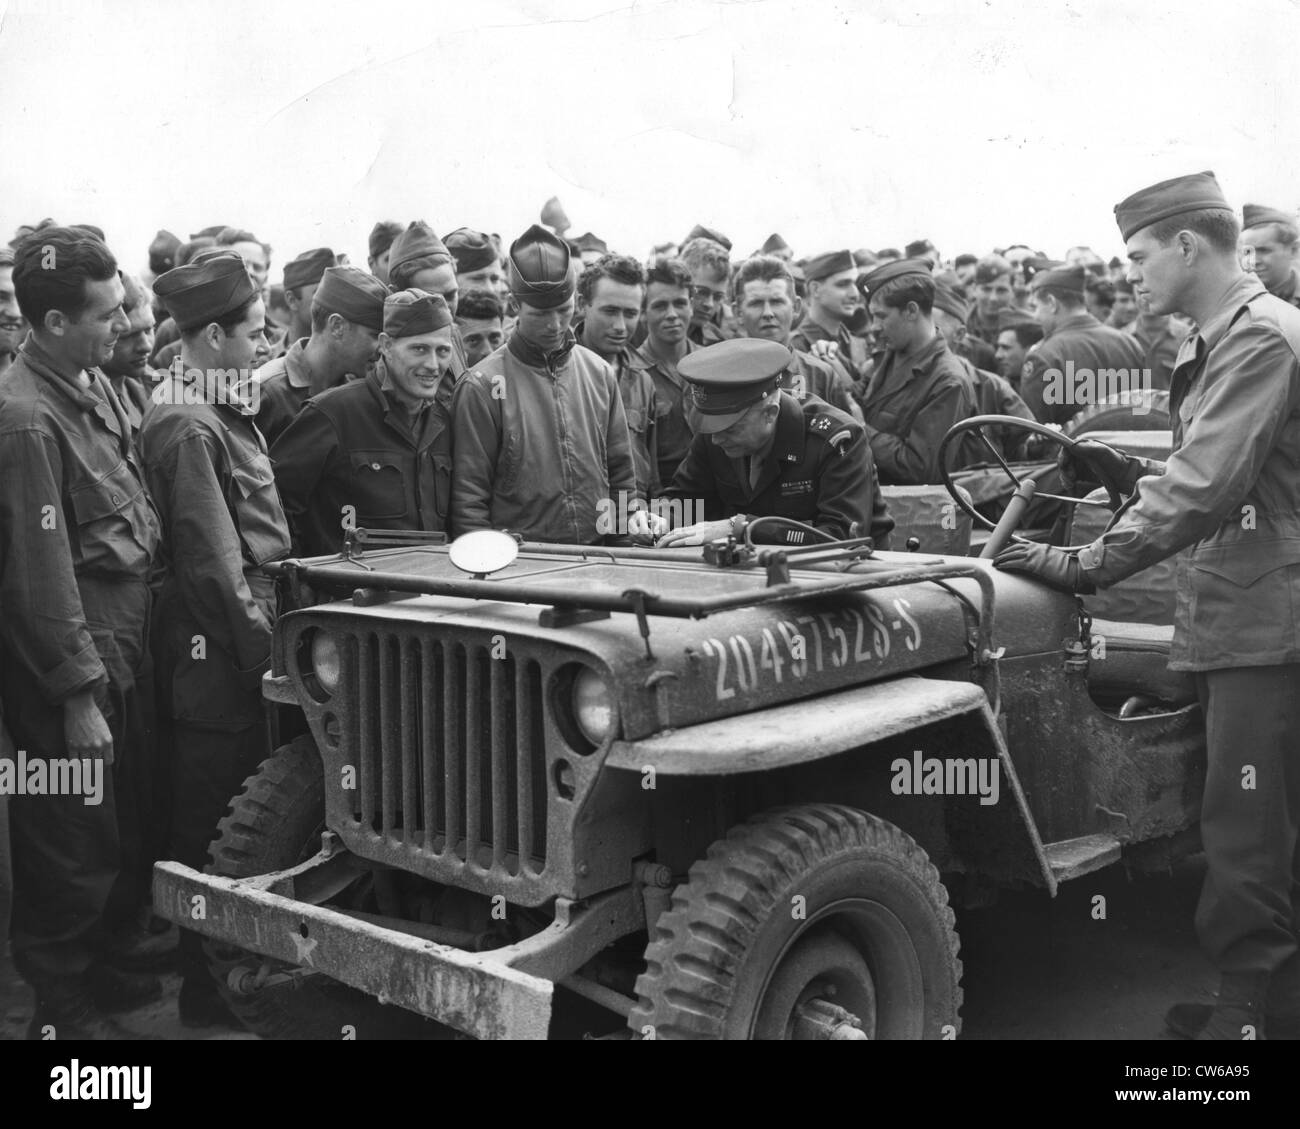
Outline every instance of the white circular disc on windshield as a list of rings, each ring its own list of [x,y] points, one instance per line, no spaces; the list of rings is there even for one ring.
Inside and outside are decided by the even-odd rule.
[[[516,560],[519,549],[518,543],[508,534],[492,530],[478,530],[464,534],[456,539],[449,547],[448,554],[452,563],[463,572],[479,575],[485,575],[498,571]]]

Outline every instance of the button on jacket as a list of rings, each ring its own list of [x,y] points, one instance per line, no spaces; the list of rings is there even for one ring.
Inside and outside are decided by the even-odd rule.
[[[3,650],[7,669],[17,668],[23,681],[52,706],[74,694],[107,682],[127,688],[143,650],[148,613],[146,581],[160,542],[159,518],[145,489],[145,474],[134,453],[129,420],[104,375],[91,369],[89,388],[57,373],[43,351],[30,336],[0,381],[0,569],[0,604],[4,609]]]
[[[273,585],[260,566],[288,556],[291,542],[263,440],[251,417],[232,404],[187,403],[182,378],[171,376],[171,388],[146,415],[141,433],[141,452],[148,480],[164,522],[166,567],[159,614],[168,628],[173,666],[173,710],[176,720],[214,727],[243,727],[261,720],[260,675],[269,661],[275,605]],[[203,647],[195,646],[195,636],[202,636]]]
[[[937,484],[941,481],[938,454],[942,438],[953,425],[973,414],[974,402],[970,386],[959,358],[949,350],[942,336],[937,334],[927,343],[907,356],[890,349],[881,357],[873,372],[862,402],[868,437],[881,483],[889,485]]]
[[[1170,668],[1191,671],[1300,662],[1300,395],[1300,311],[1271,296],[1253,276],[1245,276],[1232,287],[1214,315],[1184,341],[1169,391],[1174,450],[1161,475],[1140,478],[1136,492],[1110,529],[1078,555],[1090,580],[1109,585],[1183,549],[1177,560],[1175,626]]]
[[[1027,355],[1022,371],[1020,395],[1039,421],[1064,425],[1078,412],[1090,406],[1107,391],[1099,374],[1103,370],[1123,369],[1128,380],[1135,382],[1144,365],[1144,351],[1132,335],[1102,324],[1090,314],[1080,313],[1064,319]],[[1072,362],[1075,375],[1086,368],[1094,375],[1090,384],[1081,374],[1067,386],[1064,379],[1069,375],[1068,362]],[[1054,381],[1059,382],[1052,396],[1056,403],[1046,403],[1047,389]],[[1137,385],[1130,383],[1116,389],[1122,392]],[[1076,389],[1087,389],[1076,399]],[[1067,396],[1073,402],[1061,403]]]
[[[564,346],[547,356],[516,334],[457,383],[453,398],[454,470],[452,484],[452,529],[455,535],[483,528],[507,529],[529,540],[592,545],[616,533],[621,511],[637,497],[631,446],[622,398],[612,368],[570,336]]]
[[[450,416],[453,376],[445,375],[434,400],[418,414],[413,433],[391,392],[382,387],[386,373],[381,360],[374,376],[325,392],[308,400],[302,410],[275,442],[270,453],[283,504],[293,530],[298,551],[306,555],[332,554],[341,551],[345,516],[359,528],[445,531],[449,515],[452,462]]]
[[[888,536],[894,525],[879,490],[862,424],[812,395],[802,401],[783,391],[772,446],[760,459],[757,479],[752,485],[743,460],[728,457],[710,435],[698,434],[664,497],[702,505],[703,514],[691,513],[689,522],[721,520],[735,515],[788,517],[815,527],[840,540],[852,536],[850,526],[857,525],[857,536],[872,536],[878,548],[888,548]],[[806,535],[799,530],[758,530],[755,542],[804,544]]]

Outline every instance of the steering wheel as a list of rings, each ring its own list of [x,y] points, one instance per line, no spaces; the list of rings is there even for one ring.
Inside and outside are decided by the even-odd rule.
[[[1045,437],[1071,452],[1078,446],[1077,441],[1046,425],[1016,417],[992,414],[972,416],[955,424],[945,435],[939,447],[938,458],[943,484],[956,504],[980,527],[992,531],[998,530],[999,523],[982,515],[957,487],[953,480],[947,457],[955,442],[970,432],[976,433],[1009,478],[1013,490],[1020,489],[1022,482],[982,429],[987,426],[1015,428]],[[1093,505],[1118,510],[1123,500],[1107,486],[1108,501],[1101,501],[1046,493],[1032,492],[1033,499],[1047,498],[1071,505]],[[1008,539],[1023,542],[1030,540],[1011,531]],[[1063,547],[1065,552],[1075,552],[1086,546],[1080,545]]]

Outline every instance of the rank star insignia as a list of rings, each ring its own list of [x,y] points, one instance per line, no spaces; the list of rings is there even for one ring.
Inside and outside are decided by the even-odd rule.
[[[832,426],[834,421],[829,417],[825,416],[819,416],[812,421],[809,428],[814,431],[823,432],[829,431]]]
[[[298,962],[309,966],[313,964],[312,953],[318,943],[316,939],[308,937],[304,938],[294,929],[290,934],[296,948],[296,958]]]

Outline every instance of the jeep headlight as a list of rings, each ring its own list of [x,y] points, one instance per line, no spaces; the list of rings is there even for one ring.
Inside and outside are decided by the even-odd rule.
[[[613,702],[608,686],[602,677],[593,669],[584,667],[575,677],[573,683],[573,714],[582,733],[593,745],[600,746],[610,733],[614,718]]]
[[[322,689],[331,694],[337,690],[341,676],[341,658],[339,642],[336,636],[329,632],[318,629],[312,635],[310,650],[311,670]]]

